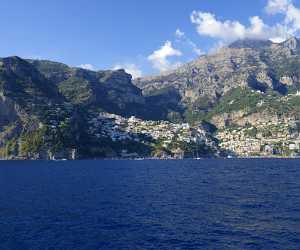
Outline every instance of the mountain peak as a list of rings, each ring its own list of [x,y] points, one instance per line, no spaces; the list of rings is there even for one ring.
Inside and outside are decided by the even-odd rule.
[[[264,47],[269,46],[273,43],[272,42],[268,40],[264,40],[248,39],[240,39],[242,40],[238,40],[230,44],[228,47],[231,48],[239,49],[244,48],[250,48],[255,49]]]
[[[282,43],[281,43],[283,46],[292,50],[296,50],[300,49],[300,43],[299,39],[293,36],[294,37],[291,37]]]

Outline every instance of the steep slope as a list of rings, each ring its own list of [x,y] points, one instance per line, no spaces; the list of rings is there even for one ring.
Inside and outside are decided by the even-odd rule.
[[[282,43],[276,44],[269,41],[249,40],[238,41],[212,55],[203,56],[194,61],[183,66],[176,70],[159,76],[137,79],[134,84],[143,89],[144,96],[150,96],[154,93],[161,92],[166,92],[172,89],[177,93],[177,105],[182,107],[181,117],[192,124],[196,124],[200,121],[205,121],[217,127],[215,135],[220,142],[220,147],[239,156],[282,156],[287,157],[300,155],[300,41],[293,37]]]
[[[62,97],[57,90],[57,88],[50,83],[38,70],[26,61],[18,57],[12,57],[0,59],[0,79],[1,83],[0,87],[2,92],[7,96],[15,99],[17,103],[24,105],[30,104],[44,104],[51,100],[62,101]]]
[[[281,44],[275,44],[269,41],[244,40],[235,42],[228,47],[223,49],[212,55],[203,56],[196,60],[181,67],[174,71],[159,76],[142,78],[135,81],[136,85],[141,88],[146,96],[158,91],[170,88],[175,88],[181,96],[180,102],[188,111],[208,111],[225,95],[231,90],[240,87],[247,87],[251,89],[263,92],[274,91],[282,95],[287,94],[290,89],[297,89],[299,83],[300,71],[299,67],[300,57],[299,51],[300,43],[297,38],[292,38]]]
[[[2,126],[7,125],[11,122],[27,119],[33,121],[33,118],[42,115],[44,109],[54,104],[63,104],[64,98],[58,91],[56,87],[51,84],[45,77],[28,62],[18,57],[12,57],[0,59],[0,90],[1,108],[0,117]],[[32,118],[27,117],[29,114]]]
[[[103,110],[128,116],[132,114],[136,115],[141,110],[139,106],[144,104],[144,99],[140,90],[131,83],[131,76],[122,71],[104,71],[94,72],[76,68],[71,68],[63,64],[47,61],[24,60],[18,57],[0,58],[0,157],[43,158],[51,158],[57,156],[64,158],[70,158],[71,152],[76,151],[77,155],[85,156],[81,152],[85,146],[81,142],[86,138],[87,114],[92,109]]]
[[[91,71],[78,68],[73,68],[63,64],[49,61],[24,60],[18,57],[0,58],[0,159],[83,159],[113,157],[149,157],[153,156],[168,157],[189,157],[193,155],[210,156],[222,154],[214,140],[200,128],[191,128],[185,124],[173,124],[162,121],[148,121],[129,117],[133,115],[143,118],[152,117],[157,120],[165,117],[169,113],[165,110],[173,107],[173,98],[177,104],[178,98],[173,92],[168,93],[169,101],[160,106],[165,95],[156,94],[147,98],[142,95],[142,91],[131,83],[132,77],[123,70],[113,71]],[[181,133],[180,138],[177,132]]]
[[[77,132],[76,127],[78,123],[75,119],[76,113],[72,106],[67,103],[65,97],[59,92],[57,87],[29,62],[18,57],[0,58],[0,154],[2,158],[9,158],[16,157],[28,159],[43,158],[49,158],[50,154],[63,151],[67,154],[75,140],[70,139],[72,133],[76,137]]]
[[[133,114],[138,115],[142,111],[145,101],[140,89],[133,85],[131,81],[132,77],[123,70],[115,71],[92,71],[79,68],[73,68],[63,64],[49,61],[41,61],[29,60],[47,79],[57,86],[61,94],[65,96],[68,101],[75,105],[90,106],[97,106],[102,108],[106,111],[123,115],[129,115]]]
[[[132,82],[132,77],[123,70],[113,71],[92,71],[71,67],[57,62],[34,60],[26,60],[16,57],[0,58],[0,158],[9,159],[51,159],[60,158],[75,159],[114,157],[200,157],[225,156],[229,154],[243,156],[300,156],[300,43],[298,39],[292,38],[278,45],[268,41],[246,40],[238,41],[212,55],[204,56],[171,72],[158,76],[138,79]]]
[[[132,77],[123,70],[111,71],[92,71],[79,68],[72,68],[64,64],[42,60],[27,60],[31,63],[50,81],[59,88],[60,93],[66,97],[72,104],[87,107],[100,108],[104,111],[128,117],[132,115],[145,119],[160,120],[170,118],[174,120],[183,109],[178,101],[178,95],[170,95],[170,93],[161,92],[153,93],[148,96],[143,96],[142,91],[132,83]]]

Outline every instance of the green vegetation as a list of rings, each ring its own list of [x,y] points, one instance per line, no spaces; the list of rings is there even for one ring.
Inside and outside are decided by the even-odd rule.
[[[240,139],[254,141],[264,137],[273,139],[280,138],[286,141],[290,134],[298,134],[300,125],[296,126],[291,120],[300,116],[300,97],[296,94],[300,89],[300,82],[287,87],[280,83],[281,77],[287,76],[298,82],[300,78],[300,58],[295,51],[275,51],[272,55],[266,43],[261,52],[250,53],[238,60],[232,56],[224,61],[225,67],[219,66],[206,58],[208,64],[193,63],[175,74],[161,77],[143,91],[149,91],[144,97],[140,90],[132,83],[129,75],[122,71],[103,71],[95,72],[77,68],[72,68],[63,64],[47,61],[26,60],[16,57],[0,59],[0,87],[1,97],[0,118],[1,157],[16,156],[27,158],[43,158],[63,152],[66,158],[76,149],[81,158],[120,157],[125,150],[127,154],[136,153],[140,156],[171,155],[182,154],[186,157],[214,155],[214,142],[219,143],[213,137],[218,133],[217,128],[210,127],[213,117],[219,127],[225,126],[223,135],[229,142],[227,146],[233,141],[238,145]],[[194,126],[193,130],[185,129],[182,133],[175,127],[170,136],[163,137],[162,141],[135,136],[116,137],[118,131],[115,124],[108,128],[111,132],[109,139],[102,135],[104,125],[97,120],[101,111],[126,117],[135,116],[140,118],[141,125],[146,120],[167,120],[177,124],[187,122]],[[169,132],[169,123],[164,127],[164,122],[158,122],[151,125],[145,123],[140,132],[154,127],[153,138]],[[284,155],[290,154],[296,146],[277,143],[274,147],[274,151]],[[255,123],[260,123],[260,113],[265,121],[260,127]],[[206,129],[198,125],[200,121],[206,121]],[[245,145],[242,150],[246,151],[254,145]],[[200,139],[202,135],[208,142],[202,144]],[[254,90],[257,86],[263,89],[264,93]],[[224,91],[234,86],[240,86],[230,90],[223,95]],[[137,123],[132,123],[132,131],[137,127]],[[231,69],[238,74],[233,77]],[[285,122],[275,124],[277,119]],[[199,137],[194,135],[195,131],[199,132]],[[268,121],[268,114],[273,118]],[[274,55],[279,55],[278,61]],[[257,155],[256,151],[250,154]],[[93,114],[89,116],[90,110]]]
[[[213,104],[209,96],[203,96],[201,97],[200,97],[194,102],[192,106],[193,106],[193,109],[203,111],[207,111],[212,108]]]
[[[256,138],[256,136],[258,132],[257,128],[255,127],[251,128],[250,128],[246,130],[245,135],[248,137],[252,138]]]
[[[21,138],[21,144],[20,151],[21,155],[32,157],[33,156],[38,152],[42,151],[42,148],[45,144],[45,136],[46,130],[44,129],[40,129],[38,130],[33,132],[29,132],[22,135]]]
[[[80,78],[74,77],[72,77],[67,80],[60,83],[59,86],[59,90],[67,99],[67,100],[76,105],[79,104],[83,104],[89,101],[93,95],[92,90],[90,84],[87,80]]]
[[[6,141],[5,145],[3,145],[0,149],[0,157],[6,159],[13,155],[17,155],[18,153],[18,143],[16,138],[14,138],[7,141]]]
[[[283,76],[297,77],[299,80],[300,76],[300,66],[299,68],[300,63],[300,59],[297,57],[295,58],[285,58],[285,60],[283,62],[282,60],[278,61],[273,64],[275,74],[278,80],[279,78]]]
[[[280,116],[286,115],[290,113],[296,113],[300,111],[300,97],[298,96],[289,96],[285,97],[274,94],[272,95],[268,95],[265,97],[263,105],[259,108],[256,110],[259,112],[264,110],[268,110],[271,114],[276,114]]]
[[[154,89],[152,90],[148,93],[147,94],[148,97],[154,96],[158,96],[165,95],[169,94],[169,93],[174,91],[174,88],[172,87],[162,87],[164,88]]]
[[[202,109],[191,107],[186,110],[184,115],[186,120],[190,123],[194,124],[200,121],[209,121],[214,116],[219,114],[230,113],[236,111],[242,111],[248,114],[252,113],[257,111],[257,105],[262,101],[264,97],[262,94],[255,91],[247,87],[243,88],[239,87],[231,90],[226,94],[213,106],[211,102],[207,100],[202,99],[198,104],[204,105]],[[203,109],[208,109],[208,111],[203,111]],[[212,106],[212,108],[208,107]]]
[[[263,98],[262,94],[252,90],[250,88],[246,87],[242,88],[243,87],[239,87],[229,91],[226,95],[223,96],[219,102],[212,110],[210,114],[210,116],[217,114],[228,113],[230,113],[236,111],[240,111],[240,110],[248,114],[253,112],[256,111],[257,104],[259,104],[259,103]]]
[[[201,121],[205,121],[209,118],[208,117],[209,114],[203,111],[193,110],[191,110],[190,108],[185,111],[184,116],[186,121],[191,124],[196,124],[200,122]]]
[[[154,149],[154,148],[149,145],[144,144],[144,143],[127,140],[128,141],[113,141],[109,138],[102,138],[101,140],[97,140],[97,141],[89,137],[88,142],[89,147],[84,147],[81,151],[85,156],[87,158],[106,158],[104,157],[113,158],[122,157],[122,153],[125,149],[128,154],[137,153],[139,156],[144,157],[150,156]]]

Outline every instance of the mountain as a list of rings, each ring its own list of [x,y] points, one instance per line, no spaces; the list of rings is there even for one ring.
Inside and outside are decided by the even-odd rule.
[[[69,159],[153,157],[166,158],[243,156],[286,157],[300,156],[300,41],[293,37],[282,43],[278,44],[269,41],[251,40],[243,40],[237,41],[211,55],[205,55],[173,71],[157,76],[147,77],[134,80],[123,70],[110,70],[92,71],[68,66],[64,64],[45,60],[27,60],[17,57],[0,58],[0,159]]]
[[[224,97],[233,90],[239,87],[243,88],[246,87],[252,90],[264,92],[272,91],[281,95],[285,95],[290,91],[298,88],[300,73],[299,65],[300,59],[299,40],[296,38],[291,38],[285,42],[278,44],[267,41],[247,40],[237,41],[225,48],[221,49],[215,54],[204,56],[169,73],[158,76],[142,78],[135,81],[136,86],[143,89],[144,96],[153,95],[153,93],[167,91],[171,88],[176,90],[181,98],[179,104],[187,110],[208,111]]]
[[[140,89],[132,84],[132,77],[123,70],[111,71],[91,71],[79,68],[70,67],[61,63],[39,60],[27,60],[16,57],[0,58],[0,159],[82,159],[116,157],[162,157],[190,156],[194,154],[208,156],[222,154],[214,140],[203,127],[192,128],[184,124],[173,124],[158,120],[167,116],[169,106],[172,106],[173,98],[177,103],[179,97],[172,92],[162,95],[144,97]],[[170,100],[161,106],[163,97],[168,95]],[[154,121],[149,121],[151,117]]]
[[[137,114],[139,109],[141,109],[145,103],[145,100],[140,89],[133,85],[131,81],[132,77],[123,70],[115,71],[91,71],[79,68],[72,68],[60,63],[46,61],[28,60],[40,73],[44,75],[47,80],[58,87],[59,91],[68,101],[74,105],[91,106],[99,106],[107,111],[124,115]]]
[[[170,114],[170,110],[175,111],[182,112],[181,106],[177,106],[180,97],[175,93],[168,91],[146,96],[143,95],[141,89],[132,84],[132,76],[128,74],[123,70],[109,71],[92,71],[79,68],[73,68],[61,63],[42,60],[28,60],[32,65],[54,85],[58,86],[60,93],[65,96],[68,101],[75,105],[100,107],[104,110],[108,112],[128,117],[132,115],[145,119],[154,119],[152,120],[166,119]]]
[[[135,85],[142,89],[145,96],[153,95],[153,93],[168,91],[172,88],[180,97],[178,104],[184,111],[180,116],[191,123],[204,120],[216,126],[223,134],[215,136],[227,143],[225,148],[246,156],[253,151],[253,155],[270,154],[265,148],[272,148],[272,152],[282,155],[290,155],[290,148],[299,148],[298,137],[300,102],[300,42],[297,38],[293,37],[284,42],[277,44],[270,41],[250,40],[243,40],[237,41],[213,54],[199,57],[198,59],[175,70],[158,76],[141,78],[135,81]],[[243,149],[229,146],[235,145],[237,140],[254,140],[256,148],[252,150],[251,145],[244,143]],[[258,132],[260,139],[255,136],[249,137],[243,129],[257,130],[257,127],[261,128]],[[269,137],[260,135],[264,132],[260,130],[274,131]],[[231,140],[232,130],[241,131]],[[287,137],[292,134],[295,140],[289,142]],[[277,130],[273,128],[272,124],[278,124]],[[280,146],[271,143],[272,138]],[[276,140],[279,136],[283,138]],[[283,145],[285,140],[287,145]]]

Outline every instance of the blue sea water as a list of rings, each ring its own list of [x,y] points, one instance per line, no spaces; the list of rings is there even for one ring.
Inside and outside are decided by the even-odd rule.
[[[0,249],[31,249],[145,249],[296,249],[300,249],[300,160],[235,160],[167,161],[95,161],[53,162],[0,162]]]

